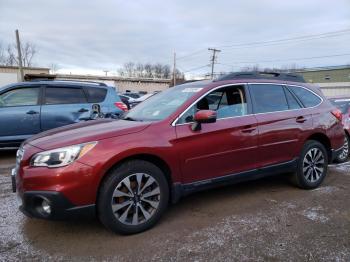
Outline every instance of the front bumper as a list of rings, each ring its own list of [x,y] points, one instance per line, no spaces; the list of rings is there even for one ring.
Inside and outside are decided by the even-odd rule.
[[[21,197],[22,203],[19,208],[26,216],[32,217],[53,220],[61,220],[87,218],[91,218],[95,217],[95,205],[76,206],[71,203],[62,193],[50,191],[26,191]],[[49,204],[50,208],[50,213],[46,212],[42,205],[43,201]]]

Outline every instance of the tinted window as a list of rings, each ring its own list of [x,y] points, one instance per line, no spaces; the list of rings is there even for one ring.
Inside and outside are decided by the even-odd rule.
[[[90,103],[99,103],[104,101],[107,93],[107,90],[104,88],[99,88],[89,87],[85,89],[87,91],[88,101]]]
[[[207,110],[209,109],[217,112],[217,119],[239,116],[247,115],[247,105],[244,91],[244,87],[240,86],[232,86],[219,89],[209,94],[197,102],[197,103],[187,110],[185,114],[180,118],[178,122],[179,124],[193,122],[194,114],[200,110]]]
[[[350,99],[343,98],[345,99],[340,98],[338,99],[330,99],[331,103],[335,106],[340,110],[341,110],[342,114],[350,113]]]
[[[255,113],[264,113],[271,112],[288,110],[289,109],[285,94],[282,86],[278,85],[262,84],[253,84],[249,86],[253,97]]]
[[[56,87],[47,87],[46,89],[45,102],[47,104],[72,104],[85,103],[87,102],[83,90],[80,88],[76,88]]]
[[[38,102],[40,90],[39,86],[34,88],[24,88],[11,90],[1,95],[0,96],[0,107],[13,106],[19,106],[36,105],[39,103]]]
[[[293,95],[289,90],[285,89],[285,91],[289,107],[289,109],[297,109],[302,108],[298,101],[296,99]]]
[[[292,91],[299,99],[303,104],[306,107],[312,107],[318,105],[321,101],[321,99],[317,96],[311,92],[304,88],[293,86],[288,86]]]

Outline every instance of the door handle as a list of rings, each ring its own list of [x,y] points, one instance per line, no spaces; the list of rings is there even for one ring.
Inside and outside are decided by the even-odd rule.
[[[240,131],[243,133],[250,133],[256,130],[256,127],[251,126],[247,126],[245,127]]]
[[[90,110],[83,108],[82,108],[77,112],[82,113],[87,112]]]
[[[38,114],[38,112],[33,110],[31,110],[27,112],[25,113],[31,115]]]
[[[296,118],[296,122],[300,123],[304,123],[307,119],[305,117],[301,116],[300,116]]]

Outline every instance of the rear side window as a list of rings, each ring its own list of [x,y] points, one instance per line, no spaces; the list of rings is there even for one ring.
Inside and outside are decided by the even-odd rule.
[[[288,87],[298,98],[303,104],[306,107],[312,107],[317,105],[321,103],[321,99],[316,95],[310,91],[304,88],[295,86],[288,86]]]
[[[261,84],[251,84],[250,87],[253,99],[255,113],[264,113],[280,111],[288,110],[289,108],[283,88],[284,87],[279,85]]]
[[[103,88],[86,87],[85,89],[87,93],[87,97],[88,103],[99,103],[104,101],[107,93],[107,89]]]
[[[45,104],[74,104],[87,103],[87,101],[84,92],[81,88],[77,88],[57,87],[46,87],[45,96]]]
[[[4,93],[0,95],[0,107],[19,106],[25,106],[36,105],[38,104],[39,94],[40,90],[38,86],[34,88],[23,88],[11,90]]]

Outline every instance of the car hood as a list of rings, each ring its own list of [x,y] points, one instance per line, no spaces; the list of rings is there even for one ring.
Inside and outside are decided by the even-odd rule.
[[[46,131],[32,137],[24,142],[44,150],[48,150],[66,146],[100,140],[113,137],[125,135],[142,131],[152,123],[150,122],[128,121],[124,120],[100,119],[102,120],[94,120],[70,125]]]

